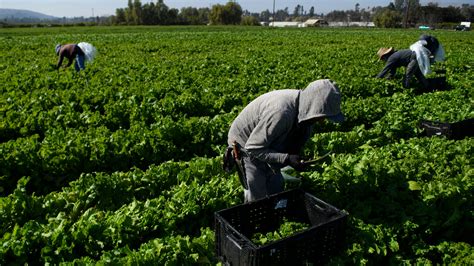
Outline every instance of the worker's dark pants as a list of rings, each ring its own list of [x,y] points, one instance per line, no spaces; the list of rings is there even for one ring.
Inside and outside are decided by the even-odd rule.
[[[85,65],[84,63],[85,59],[83,54],[81,55],[78,54],[76,57],[75,63],[74,66],[76,71],[79,72],[80,70],[84,70],[85,69]]]
[[[246,156],[243,157],[244,162],[248,189],[244,189],[244,202],[248,202],[260,199],[272,194],[278,193],[283,191],[283,177],[280,170],[276,170],[271,168],[268,164],[257,159]]]
[[[80,47],[76,45],[76,49],[78,49],[74,66],[76,71],[78,72],[85,69],[85,56],[84,52],[80,49]]]
[[[413,51],[410,62],[407,66],[405,75],[403,81],[403,87],[408,88],[410,84],[411,79],[412,79],[414,75],[417,79],[425,89],[428,88],[428,82],[421,71],[419,67],[418,62],[416,58],[416,55]]]

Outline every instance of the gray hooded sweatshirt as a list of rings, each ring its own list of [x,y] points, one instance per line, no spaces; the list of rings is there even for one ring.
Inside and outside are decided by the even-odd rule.
[[[330,118],[337,115],[341,114],[340,106],[341,96],[339,91],[332,81],[326,79],[312,82],[303,90],[288,89],[272,91],[264,94],[258,97],[246,106],[233,122],[228,135],[228,144],[232,145],[233,141],[237,141],[246,151],[249,156],[257,158],[262,161],[271,164],[284,164],[295,141],[301,145],[309,139],[312,128],[307,128],[295,135],[294,132],[298,132],[299,123],[315,118],[324,117]],[[297,136],[297,140],[291,138]]]

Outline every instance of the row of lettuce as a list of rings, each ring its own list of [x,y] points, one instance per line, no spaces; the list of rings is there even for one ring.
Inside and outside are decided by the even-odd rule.
[[[168,162],[153,166],[146,170],[135,169],[127,172],[85,174],[60,191],[41,196],[31,195],[25,190],[29,178],[21,179],[15,191],[7,197],[2,198],[2,241],[0,261],[20,263],[38,261],[54,263],[69,262],[133,263],[144,264],[150,262],[188,264],[199,262],[217,262],[213,256],[215,245],[212,232],[213,212],[241,202],[241,193],[236,176],[222,173],[220,158],[197,158],[185,162]],[[350,215],[344,251],[333,259],[333,263],[418,263],[471,263],[473,249],[469,244],[472,229],[472,213],[473,189],[471,158],[473,147],[471,139],[451,140],[421,137],[402,140],[379,147],[366,144],[351,152],[332,155],[330,162],[302,175],[303,185],[319,197],[337,206],[343,206]],[[316,149],[317,145],[307,148]]]
[[[213,212],[241,203],[242,193],[236,174],[226,175],[221,168],[221,154],[225,146],[228,127],[235,116],[254,97],[271,89],[303,88],[313,79],[329,77],[337,81],[344,95],[343,108],[348,121],[340,125],[326,123],[320,127],[305,149],[305,156],[314,157],[333,150],[330,160],[306,173],[301,173],[303,185],[309,192],[350,213],[344,249],[332,260],[332,264],[472,264],[473,203],[472,138],[451,141],[443,137],[426,138],[418,123],[423,119],[455,122],[473,117],[472,98],[473,73],[470,65],[472,37],[451,32],[439,32],[449,59],[445,64],[450,91],[420,94],[415,90],[402,88],[398,82],[373,79],[381,65],[374,63],[373,54],[378,46],[386,45],[386,31],[279,30],[227,28],[127,28],[122,33],[100,29],[87,33],[90,42],[99,47],[99,58],[81,74],[68,71],[55,72],[50,66],[54,59],[36,55],[52,53],[44,43],[56,43],[86,36],[76,33],[52,33],[39,29],[32,35],[6,33],[0,42],[6,49],[2,53],[0,81],[4,84],[0,101],[0,264],[22,264],[26,263],[178,265],[216,264],[213,222]],[[390,31],[393,46],[408,46],[420,33],[413,31]],[[16,60],[20,49],[29,60]]]
[[[367,125],[354,126],[348,131],[335,130],[334,125],[326,123],[329,132],[321,132],[313,137],[306,150],[307,156],[314,156],[329,150],[335,151],[331,162],[303,175],[304,186],[326,200],[356,215],[351,221],[347,252],[353,260],[385,261],[389,254],[394,262],[427,262],[446,255],[443,250],[451,248],[443,262],[449,262],[451,257],[467,262],[471,250],[466,237],[472,228],[470,221],[472,213],[461,211],[472,209],[472,171],[471,166],[472,140],[450,141],[443,138],[424,138],[417,125],[419,113],[433,105],[438,111],[429,112],[436,117],[436,112],[450,120],[462,119],[469,114],[469,104],[461,104],[464,94],[457,90],[431,94],[415,97],[403,94],[391,96],[392,106],[371,128]],[[127,172],[97,173],[85,173],[60,191],[36,196],[26,189],[34,178],[21,178],[14,192],[1,200],[3,208],[0,216],[4,243],[2,252],[4,261],[24,262],[37,260],[56,263],[74,258],[82,262],[99,260],[103,262],[137,262],[146,264],[149,259],[160,262],[173,261],[184,263],[212,261],[213,241],[209,239],[213,212],[240,202],[241,191],[235,177],[222,173],[219,157],[209,159],[196,157],[187,162],[160,162],[146,170],[136,169]],[[186,246],[183,255],[177,255],[174,240]],[[460,99],[455,108],[445,100],[458,95]],[[415,261],[408,260],[404,254],[414,254],[423,251]],[[372,113],[365,99],[361,113]],[[163,245],[163,254],[153,252]],[[357,114],[349,111],[349,116],[356,120]],[[347,262],[347,258],[342,256],[334,259]],[[381,106],[378,101],[372,108],[377,109]],[[448,112],[457,107],[457,112]]]
[[[73,117],[67,120],[78,124],[87,123],[88,116],[84,121],[80,117],[86,117],[85,113],[67,111],[62,115],[58,115],[55,108],[38,112],[38,116],[51,117],[43,120],[33,117],[25,120],[13,118],[1,120],[10,131],[25,132],[26,136],[0,143],[1,157],[0,164],[1,194],[8,195],[16,185],[17,180],[24,176],[33,177],[28,189],[40,193],[45,193],[58,188],[77,178],[82,173],[88,173],[96,171],[121,171],[135,167],[144,168],[153,163],[159,163],[169,160],[188,160],[194,156],[215,156],[222,150],[228,127],[237,112],[231,112],[213,116],[188,117],[184,114],[179,119],[173,119],[172,115],[159,117],[159,110],[134,121],[131,117],[142,109],[139,105],[122,111],[128,110],[126,122],[127,126],[116,130],[107,127],[108,115],[97,114],[94,125],[71,127],[60,120],[65,117]],[[367,128],[363,133],[383,145],[392,139],[417,136],[422,134],[418,124],[422,119],[448,121],[458,121],[469,118],[472,104],[464,99],[471,97],[469,90],[455,90],[441,94],[425,94],[418,97],[408,94],[398,93],[390,97],[373,96],[362,100],[355,98],[345,100],[343,108],[348,120],[342,127],[328,124],[321,131],[337,131],[344,132],[363,125]],[[366,137],[355,143],[350,139],[342,139],[341,147],[351,145],[356,147],[367,141]],[[30,133],[27,128],[35,128],[40,130],[32,129]],[[145,121],[154,121],[150,125]],[[112,118],[120,119],[118,115]]]

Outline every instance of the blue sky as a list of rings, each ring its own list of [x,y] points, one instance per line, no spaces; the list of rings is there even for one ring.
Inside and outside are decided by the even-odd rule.
[[[66,16],[66,17],[83,16],[87,17],[92,16],[111,15],[115,14],[115,9],[127,6],[127,0],[0,0],[0,8],[23,9],[39,12],[49,15],[61,17]],[[295,6],[300,4],[307,10],[314,5],[316,13],[327,13],[333,10],[345,10],[354,9],[356,3],[360,3],[360,9],[377,6],[387,6],[392,0],[358,0],[360,1],[349,0],[275,0],[276,9],[283,9],[287,6],[292,13]],[[168,7],[181,9],[183,7],[210,7],[215,4],[225,4],[229,0],[163,0]],[[271,11],[273,8],[273,0],[237,0],[244,10],[248,10],[252,12],[260,12],[267,9]],[[442,6],[454,5],[458,6],[463,3],[474,4],[474,0],[449,0],[439,1],[419,0],[423,5],[429,2],[435,2]],[[141,0],[143,4],[151,1]]]

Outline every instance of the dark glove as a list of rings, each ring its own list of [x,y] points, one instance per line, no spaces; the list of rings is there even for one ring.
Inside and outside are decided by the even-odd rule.
[[[302,162],[302,160],[299,155],[289,155],[285,163],[290,166],[294,168],[297,171],[303,171],[306,169],[306,165]]]

